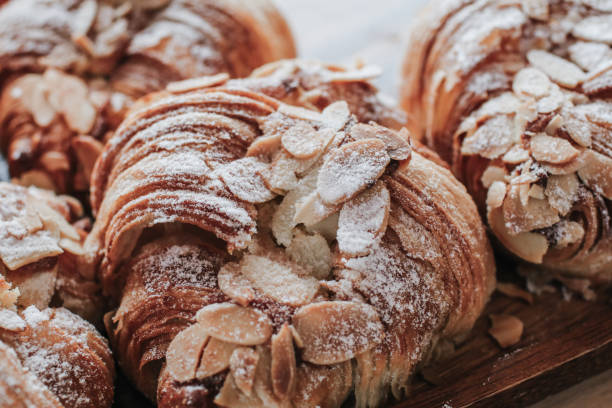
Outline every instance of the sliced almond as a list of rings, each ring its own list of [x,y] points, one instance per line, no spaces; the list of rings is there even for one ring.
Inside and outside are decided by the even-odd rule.
[[[350,111],[348,105],[345,101],[337,101],[327,106],[322,112],[322,119],[326,126],[336,131],[342,130],[351,118]]]
[[[535,184],[534,184],[530,186],[528,193],[528,197],[543,200],[546,198],[544,192],[544,188],[539,185]]]
[[[45,169],[51,172],[60,171],[58,172],[70,170],[70,162],[68,157],[64,153],[56,151],[48,151],[43,153],[39,159],[40,163],[45,167]]]
[[[496,181],[492,183],[487,192],[487,198],[486,203],[489,209],[493,209],[501,207],[503,203],[504,199],[506,195],[506,184],[502,181]]]
[[[548,227],[559,221],[559,216],[557,211],[551,207],[547,200],[536,199],[527,197],[527,200],[521,200],[520,192],[520,186],[511,186],[503,205],[503,212],[506,223],[506,228],[513,234],[518,234],[520,233]],[[527,193],[530,188],[527,186]],[[526,201],[525,205],[522,201]]]
[[[229,361],[230,371],[238,388],[247,396],[251,396],[255,379],[256,370],[259,359],[259,354],[254,349],[245,347],[239,347],[234,350]]]
[[[301,364],[298,368],[297,380],[295,393],[292,397],[292,402],[295,408],[330,407],[339,407],[345,402],[353,386],[353,377],[351,363],[346,361],[345,363],[329,366],[320,366],[309,364]]]
[[[267,408],[265,404],[255,395],[245,395],[237,385],[235,380],[230,373],[226,378],[221,389],[213,401],[215,405],[222,407],[243,408]]]
[[[293,343],[293,337],[289,325],[285,324],[278,333],[272,337],[271,346],[271,376],[272,386],[274,393],[280,400],[287,400],[291,395],[295,386],[297,368],[294,348]]]
[[[532,294],[512,283],[498,282],[496,288],[497,291],[509,297],[522,299],[526,301],[528,304],[532,304],[534,300]]]
[[[77,158],[83,169],[86,178],[89,180],[93,171],[95,164],[103,149],[103,144],[99,141],[90,136],[82,135],[71,138],[71,144],[76,154]]]
[[[538,100],[536,104],[536,108],[538,113],[550,113],[556,111],[563,106],[566,101],[566,96],[561,92],[557,86],[554,86],[551,90],[550,94]]]
[[[545,129],[546,134],[551,136],[555,136],[558,130],[562,127],[564,123],[564,119],[561,115],[557,114],[550,121],[547,125]]]
[[[384,335],[383,327],[375,310],[369,305],[360,303],[339,301],[329,301],[311,304],[300,308],[293,317],[293,325],[304,343],[302,351],[302,360],[321,365],[334,364],[350,360],[356,355],[371,349],[381,342]]]
[[[255,297],[255,292],[250,281],[241,272],[241,268],[239,263],[228,263],[220,269],[218,276],[218,284],[221,291],[234,301],[243,306],[247,306]]]
[[[199,361],[199,365],[195,373],[195,378],[202,380],[203,379],[223,371],[230,366],[230,358],[232,354],[238,347],[234,344],[222,341],[215,338],[210,338],[203,350]]]
[[[581,224],[573,221],[562,220],[554,226],[555,238],[556,239],[555,246],[557,248],[564,248],[570,245],[581,241],[584,237],[585,231]]]
[[[252,142],[247,151],[246,155],[247,157],[266,156],[270,157],[280,148],[281,144],[281,133],[276,133],[274,134],[261,136],[257,138]]]
[[[277,110],[277,112],[292,118],[298,119],[315,122],[323,122],[323,117],[319,112],[285,104],[280,104]]]
[[[493,337],[502,348],[506,348],[514,345],[518,343],[522,336],[524,326],[522,320],[510,315],[499,315],[491,314],[489,316],[491,320],[492,326],[489,330],[489,334]]]
[[[538,98],[544,97],[549,94],[552,84],[546,74],[537,68],[529,67],[524,68],[515,75],[513,82],[513,91],[518,94],[529,95]]]
[[[271,336],[273,327],[271,322],[268,316],[256,310],[239,306],[231,303],[222,303],[207,306],[198,311],[196,318],[207,334],[220,340],[235,344],[248,346],[262,344],[266,342]]]
[[[317,191],[323,202],[330,205],[339,204],[348,200],[355,196],[377,180],[383,173],[390,160],[384,142],[378,139],[367,139],[349,143],[342,146],[328,155],[319,173],[317,184]]]
[[[266,172],[264,177],[267,183],[267,186],[273,191],[282,194],[288,191],[295,189],[298,183],[296,172],[299,168],[300,163],[296,160],[289,157],[287,153],[283,154],[279,154],[273,162],[268,172]]]
[[[612,51],[608,45],[602,43],[578,41],[568,47],[569,54],[572,60],[587,72],[592,70],[598,67],[602,61],[610,59],[612,56]]]
[[[310,271],[313,277],[320,280],[325,279],[329,276],[331,269],[332,258],[330,249],[326,239],[321,235],[317,233],[312,235],[306,234],[298,230],[286,251],[291,260],[295,262],[301,266],[306,270]]]
[[[386,231],[390,207],[390,194],[382,181],[378,181],[372,188],[368,189],[344,205],[340,212],[338,225],[337,238],[339,250],[344,254],[351,256],[360,256],[367,255],[372,248],[379,243]]]
[[[565,164],[577,158],[580,152],[580,151],[573,147],[567,140],[542,134],[539,134],[531,139],[530,145],[532,156],[538,161],[556,164]]]
[[[548,250],[548,242],[545,236],[537,233],[527,232],[516,234],[511,234],[506,228],[503,215],[500,208],[496,208],[489,211],[488,219],[490,227],[498,238],[508,250],[526,261],[538,264],[542,262],[544,256]]]
[[[221,85],[229,80],[230,76],[226,73],[220,73],[215,75],[192,78],[180,81],[169,83],[166,87],[167,91],[177,94],[211,87]]]
[[[548,0],[521,0],[521,4],[522,8],[529,17],[538,20],[543,21],[547,21],[549,17],[549,4]]]
[[[461,153],[465,155],[480,155],[489,159],[494,159],[504,154],[513,146],[516,141],[515,123],[511,118],[506,115],[501,115],[490,119],[477,128],[473,134],[464,139],[461,149]]]
[[[494,182],[499,181],[505,181],[507,174],[505,168],[493,165],[489,165],[483,173],[481,177],[481,183],[485,188],[489,188]]]
[[[411,147],[409,141],[409,136],[408,131],[404,128],[399,133],[372,122],[372,123],[366,125],[361,123],[357,124],[350,129],[351,137],[356,140],[360,140],[376,138],[381,140],[385,143],[386,149],[391,159],[396,160],[404,160],[410,157],[411,151]]]
[[[306,226],[306,230],[310,233],[322,235],[329,243],[336,239],[337,234],[339,213],[336,212],[323,220],[313,225]]]
[[[545,194],[551,206],[554,208],[563,216],[568,214],[576,200],[580,182],[575,174],[557,176],[553,175],[548,178],[545,191]]]
[[[592,135],[591,128],[588,122],[578,119],[572,115],[570,116],[566,116],[565,118],[563,127],[574,141],[581,146],[586,147],[590,147],[591,143]]]
[[[609,44],[612,44],[612,14],[606,14],[604,15],[592,16],[581,19],[573,28],[572,33],[577,37],[584,40]]]
[[[299,159],[309,159],[322,152],[324,148],[324,140],[318,136],[317,132],[312,126],[305,122],[300,121],[283,132],[281,139],[282,146],[293,156]]]
[[[274,198],[275,194],[268,189],[261,174],[268,170],[268,164],[254,157],[245,157],[247,158],[238,159],[224,165],[218,172],[219,176],[230,191],[240,200],[257,204],[266,202]]]
[[[166,353],[166,367],[172,378],[180,382],[186,382],[195,378],[196,370],[200,362],[201,351],[209,340],[208,336],[202,325],[195,324],[178,333],[170,344]]]
[[[294,306],[298,306],[311,302],[318,290],[319,286],[318,280],[313,277],[307,275],[298,265],[289,263],[282,264],[264,257],[252,255],[245,255],[241,262],[241,273],[250,280],[255,288],[278,302]]]
[[[506,152],[502,158],[502,161],[505,163],[514,165],[515,164],[519,164],[525,162],[529,157],[529,152],[520,145],[514,145],[511,149]]]
[[[531,64],[542,71],[549,76],[552,80],[561,85],[570,88],[574,88],[579,84],[585,80],[585,73],[576,65],[569,61],[543,50],[532,50],[527,53],[527,58],[530,63]]]
[[[334,205],[328,205],[322,200],[317,191],[313,191],[311,194],[301,199],[296,203],[294,219],[294,224],[303,224],[307,227],[313,226],[321,222],[339,211],[339,207]]]
[[[602,195],[608,199],[612,199],[612,159],[592,150],[587,150],[584,155],[584,165],[578,170],[578,174],[581,180],[594,191]]]

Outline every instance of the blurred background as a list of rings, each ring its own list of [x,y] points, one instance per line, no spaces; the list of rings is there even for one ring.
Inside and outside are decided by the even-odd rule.
[[[407,33],[411,23],[428,1],[423,0],[275,0],[291,25],[298,47],[299,55],[303,58],[314,58],[333,63],[350,63],[360,59],[365,62],[380,66],[383,70],[383,75],[376,83],[386,94],[394,98],[398,96],[400,71],[406,49]]]

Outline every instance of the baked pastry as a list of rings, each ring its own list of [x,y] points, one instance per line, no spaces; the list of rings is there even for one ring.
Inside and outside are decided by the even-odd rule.
[[[160,407],[217,406],[233,407],[314,406],[340,406],[354,390],[357,406],[378,406],[390,394],[402,397],[417,366],[426,363],[438,345],[461,337],[472,327],[494,287],[494,259],[475,206],[464,187],[446,170],[411,150],[406,130],[394,131],[374,123],[362,124],[351,115],[346,102],[332,102],[320,112],[287,104],[262,93],[273,80],[260,72],[257,80],[220,84],[211,78],[168,85],[169,91],[149,96],[137,103],[105,148],[92,176],[92,202],[97,219],[86,243],[87,266],[97,273],[105,291],[118,305],[104,318],[117,361],[136,386]],[[278,87],[267,88],[278,97]]]
[[[27,188],[0,182],[0,200],[2,204],[0,211],[0,406],[5,407],[103,408],[111,406],[113,395],[114,365],[108,343],[91,324],[64,308],[48,307],[64,305],[83,315],[91,317],[102,307],[96,283],[79,275],[76,268],[76,257],[82,255],[81,242],[86,232],[78,226],[73,226],[68,222],[82,211],[77,201],[31,187]]]
[[[493,232],[502,244],[521,259],[540,265],[546,270],[608,282],[612,279],[612,222],[610,217],[612,193],[612,38],[612,10],[606,2],[590,1],[533,1],[513,2],[493,1],[445,1],[429,9],[414,29],[404,71],[403,105],[411,113],[411,129],[450,163],[456,176],[463,181],[486,217]]]
[[[223,72],[233,76],[246,76],[255,68],[267,62],[295,56],[292,37],[284,20],[269,0],[161,0],[154,1],[120,0],[13,0],[0,7],[0,144],[8,159],[11,175],[24,185],[35,185],[60,192],[83,192],[87,190],[92,167],[108,135],[121,121],[132,100],[149,92],[163,89],[168,82],[198,76]]]
[[[66,196],[56,196],[51,192],[32,187],[28,188],[2,182],[0,186],[0,201],[2,205],[0,212],[0,275],[7,284],[19,287],[19,296],[15,304],[21,308],[33,305],[42,310],[49,306],[63,306],[92,321],[99,319],[103,303],[99,285],[95,283],[93,275],[83,275],[77,266],[79,257],[84,255],[82,244],[91,223],[86,219],[77,220],[83,216],[83,209],[76,199]],[[0,300],[0,306],[5,303]]]

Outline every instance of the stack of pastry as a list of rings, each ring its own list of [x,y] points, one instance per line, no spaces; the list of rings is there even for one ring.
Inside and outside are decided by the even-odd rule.
[[[606,1],[465,1],[453,0],[429,9],[415,28],[406,62],[403,103],[411,115],[411,129],[450,163],[455,174],[464,182],[483,212],[493,233],[507,249],[524,260],[541,265],[547,270],[608,282],[612,279],[612,105],[610,98],[612,87],[612,9]]]

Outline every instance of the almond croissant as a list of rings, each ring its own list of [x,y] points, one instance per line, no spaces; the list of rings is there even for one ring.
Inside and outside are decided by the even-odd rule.
[[[233,76],[245,76],[262,64],[282,58],[293,57],[295,53],[292,37],[284,20],[269,0],[169,0],[153,1],[131,0],[13,0],[0,7],[0,146],[6,154],[12,175],[25,185],[35,185],[60,192],[83,192],[87,190],[93,165],[109,133],[116,128],[133,99],[164,88],[168,82],[198,76],[223,72]]]
[[[463,181],[487,218],[490,228],[505,247],[523,260],[542,265],[544,269],[605,281],[612,280],[612,102],[612,9],[605,1],[469,1],[450,0],[429,9],[414,30],[405,66],[404,106],[411,115],[411,129],[450,163],[456,176]]]
[[[285,90],[276,86],[274,75],[260,71],[254,79],[226,82],[205,78],[168,85],[169,91],[150,96],[138,102],[106,146],[95,167],[92,179],[92,200],[97,219],[86,243],[87,265],[97,273],[107,294],[117,301],[117,308],[105,316],[106,326],[119,363],[138,388],[161,407],[213,406],[236,407],[339,407],[353,390],[358,406],[378,406],[391,394],[402,397],[417,366],[427,362],[437,344],[460,338],[472,327],[494,287],[494,260],[475,206],[464,187],[449,172],[411,149],[406,130],[395,131],[379,125],[358,123],[345,102],[314,103],[299,96],[312,90],[308,84]],[[324,109],[308,110],[275,100],[265,92],[295,103]],[[347,84],[322,85],[332,96]],[[299,76],[299,62],[283,63]]]

